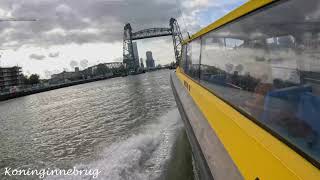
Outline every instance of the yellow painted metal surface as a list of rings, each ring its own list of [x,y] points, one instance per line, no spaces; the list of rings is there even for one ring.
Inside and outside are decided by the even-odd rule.
[[[190,39],[185,40],[183,44],[184,44],[205,34],[217,28],[234,20],[257,9],[275,1],[276,0],[251,0],[236,9],[232,11],[223,17],[213,23],[202,29],[190,37]]]
[[[257,177],[261,180],[293,180],[297,179],[314,180],[320,180],[320,171],[301,156],[279,140],[257,125],[207,90],[192,80],[178,69],[176,73],[182,84],[188,84],[189,88],[189,93],[216,133],[241,173],[245,179],[256,179]]]

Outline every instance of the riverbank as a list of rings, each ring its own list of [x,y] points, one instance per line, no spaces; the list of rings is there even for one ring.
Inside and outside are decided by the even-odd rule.
[[[43,92],[57,89],[71,86],[88,83],[103,80],[117,77],[121,77],[119,76],[113,76],[109,77],[102,77],[87,79],[65,83],[61,84],[53,85],[47,87],[43,87],[26,91],[21,91],[13,93],[0,95],[0,101],[3,101],[11,99],[25,96]]]
[[[118,77],[122,77],[122,75],[112,75],[114,76],[103,77],[99,77],[81,80],[60,84],[47,86],[48,87],[42,87],[34,89],[20,91],[13,93],[4,94],[0,94],[0,102],[3,101],[16,98],[34,94],[44,92],[53,90],[66,87],[82,84],[98,81],[113,78]],[[141,74],[147,72],[152,72],[161,70],[166,69],[173,69],[169,67],[165,67],[161,68],[149,69],[149,70],[133,74],[130,75],[136,75]]]

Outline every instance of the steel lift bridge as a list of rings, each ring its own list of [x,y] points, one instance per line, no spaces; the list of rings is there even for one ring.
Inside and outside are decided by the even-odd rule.
[[[165,36],[172,36],[173,41],[174,51],[176,62],[180,62],[179,61],[181,57],[182,41],[182,36],[177,20],[173,18],[171,18],[169,23],[169,27],[167,28],[154,28],[144,29],[136,32],[132,32],[132,29],[130,23],[128,23],[124,26],[123,47],[123,62],[127,70],[127,72],[136,72],[138,68],[137,66],[136,68],[135,57],[133,52],[133,48],[132,41],[135,40],[144,39],[149,38]]]

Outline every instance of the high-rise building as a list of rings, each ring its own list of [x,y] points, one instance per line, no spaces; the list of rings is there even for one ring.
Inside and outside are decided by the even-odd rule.
[[[135,59],[135,67],[138,67],[136,68],[140,67],[138,50],[137,45],[137,43],[135,42],[132,43],[133,47],[133,52]]]
[[[146,62],[147,69],[148,68],[154,68],[155,66],[154,60],[152,56],[152,52],[151,51],[147,51],[146,54],[146,59],[147,57]]]
[[[15,66],[13,67],[0,67],[0,92],[5,91],[10,91],[11,88],[16,88],[20,86],[22,86],[22,78],[21,80],[22,75],[21,71],[21,67]]]

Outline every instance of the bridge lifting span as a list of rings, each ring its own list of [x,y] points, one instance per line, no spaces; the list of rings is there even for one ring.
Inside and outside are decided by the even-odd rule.
[[[182,40],[182,36],[177,20],[173,18],[171,18],[169,22],[169,28],[154,28],[144,29],[136,32],[132,32],[132,29],[130,23],[128,23],[124,26],[123,47],[123,62],[128,72],[137,72],[138,67],[136,63],[135,62],[135,58],[136,58],[134,54],[132,41],[135,40],[150,38],[166,36],[172,36],[173,41],[174,51],[176,62],[178,62],[181,58]]]

